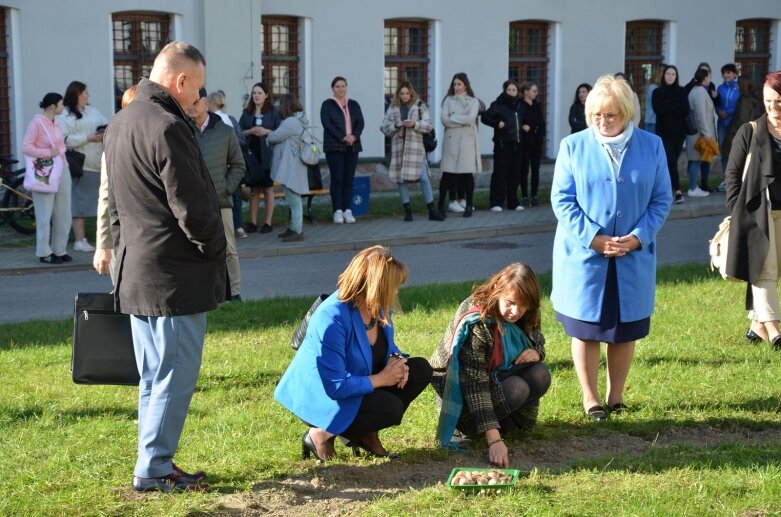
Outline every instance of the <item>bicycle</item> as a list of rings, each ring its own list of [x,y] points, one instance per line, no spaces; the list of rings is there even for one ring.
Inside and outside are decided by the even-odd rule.
[[[24,235],[30,235],[36,233],[36,227],[34,211],[34,203],[29,191],[24,188],[23,183],[26,169],[11,170],[12,166],[19,161],[6,157],[0,157],[0,190],[4,190],[0,206],[0,224],[7,223],[16,231]]]

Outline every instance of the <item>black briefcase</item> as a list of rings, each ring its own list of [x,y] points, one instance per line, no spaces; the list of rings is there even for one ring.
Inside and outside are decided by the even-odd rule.
[[[77,293],[75,300],[72,359],[71,371],[73,382],[81,384],[137,385],[140,379],[135,358],[129,315],[114,312],[114,295],[107,293]]]

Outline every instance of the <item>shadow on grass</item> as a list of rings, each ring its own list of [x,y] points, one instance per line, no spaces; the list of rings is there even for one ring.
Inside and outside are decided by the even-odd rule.
[[[64,424],[76,422],[88,418],[105,418],[120,419],[132,421],[136,420],[137,416],[137,407],[110,406],[78,409],[60,410],[53,410],[49,407],[37,406],[33,406],[20,410],[11,409],[0,410],[0,420],[6,424],[11,425],[20,424],[31,420],[36,421],[49,417],[57,419],[58,424]]]
[[[267,389],[276,385],[282,374],[279,372],[256,369],[250,375],[243,371],[234,375],[215,374],[205,375],[201,375],[196,388],[196,392],[205,392],[213,390],[228,391],[235,389],[244,389],[248,388]]]

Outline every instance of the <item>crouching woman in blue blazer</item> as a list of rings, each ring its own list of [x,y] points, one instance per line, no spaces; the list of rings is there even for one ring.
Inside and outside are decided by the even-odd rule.
[[[358,253],[338,279],[337,290],[316,309],[310,321],[302,344],[275,390],[275,399],[310,426],[302,438],[302,460],[314,453],[321,462],[335,456],[334,440],[339,434],[357,454],[357,446],[376,456],[393,457],[384,447],[379,438],[378,431],[391,426],[399,425],[408,406],[426,387],[432,376],[432,369],[424,358],[409,358],[396,347],[391,319],[392,309],[397,308],[397,290],[406,280],[408,271],[405,265],[393,257],[389,249],[382,246],[373,246]]]

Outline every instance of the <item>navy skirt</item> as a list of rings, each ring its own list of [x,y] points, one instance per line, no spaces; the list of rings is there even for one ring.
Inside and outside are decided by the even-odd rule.
[[[588,322],[572,318],[556,311],[557,320],[561,322],[567,335],[585,341],[594,341],[610,343],[621,343],[640,339],[648,335],[650,328],[650,317],[630,322],[620,322],[620,307],[618,293],[618,285],[615,258],[609,259],[607,276],[604,290],[605,294],[599,322]]]

